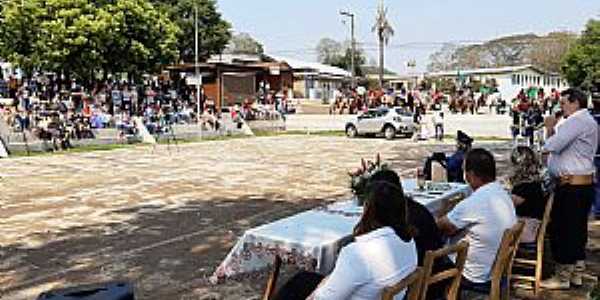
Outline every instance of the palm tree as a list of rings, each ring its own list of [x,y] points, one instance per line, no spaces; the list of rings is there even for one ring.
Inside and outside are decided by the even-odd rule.
[[[387,18],[387,10],[384,6],[383,0],[382,0],[378,9],[376,17],[376,21],[372,28],[372,32],[375,32],[377,35],[379,43],[379,84],[382,89],[383,87],[384,63],[384,48],[388,43],[390,39],[394,34],[394,30],[391,25]]]

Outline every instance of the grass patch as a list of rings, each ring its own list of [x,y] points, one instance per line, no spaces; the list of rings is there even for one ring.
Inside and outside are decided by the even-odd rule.
[[[176,141],[177,144],[182,144],[197,143],[213,141],[222,141],[238,139],[248,138],[252,136],[240,135],[224,135],[222,136],[208,136],[204,137],[186,138],[177,138]],[[168,139],[158,140],[157,144],[161,145],[176,144],[172,139],[166,140]]]
[[[63,151],[63,152],[70,153],[82,153],[86,152],[103,151],[108,151],[120,149],[131,148],[136,147],[143,144],[108,144],[106,145],[88,145],[74,148],[67,151]]]
[[[474,142],[481,141],[500,141],[504,142],[508,141],[512,141],[512,138],[507,137],[489,136],[472,136],[472,137],[474,140]],[[447,139],[456,140],[456,135],[444,135],[444,139]]]
[[[138,146],[143,144],[107,144],[105,145],[90,145],[78,146],[67,150],[55,151],[46,151],[48,152],[40,151],[30,151],[28,154],[26,150],[12,151],[10,157],[33,157],[40,156],[57,155],[61,155],[75,153],[83,153],[99,151],[109,151],[119,149],[130,148]]]
[[[304,135],[325,136],[345,136],[345,131],[309,131],[301,130],[279,131],[257,130],[253,130],[256,137],[268,137],[275,136],[298,135]]]
[[[264,130],[263,130],[253,130],[254,136],[257,137],[271,137],[285,135],[285,131]]]
[[[290,131],[286,134],[295,135],[306,135],[325,136],[338,136],[342,137],[347,135],[346,134],[345,132],[341,130],[329,130],[327,131]]]
[[[24,150],[20,150],[18,151],[11,151],[9,158],[22,157],[28,157],[47,156],[53,154],[57,152],[49,152],[33,151],[30,151],[29,154]],[[62,152],[58,152],[59,153],[64,153]]]

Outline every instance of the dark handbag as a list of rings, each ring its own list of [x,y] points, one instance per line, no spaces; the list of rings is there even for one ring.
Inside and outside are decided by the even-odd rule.
[[[83,286],[63,289],[54,290],[42,293],[38,298],[38,300],[134,300],[134,292],[132,284],[121,282],[113,282],[111,283],[103,283]]]

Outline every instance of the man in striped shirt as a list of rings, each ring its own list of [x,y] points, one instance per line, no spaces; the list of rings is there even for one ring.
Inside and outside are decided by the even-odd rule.
[[[557,124],[557,120],[549,118],[545,123],[549,137],[543,149],[544,153],[549,154],[548,163],[548,169],[551,175],[557,181],[551,218],[551,248],[553,257],[557,265],[555,276],[543,282],[542,287],[550,289],[569,289],[571,285],[578,286],[582,284],[582,276],[585,269],[585,249],[588,237],[588,215],[594,199],[593,175],[596,169],[594,161],[598,145],[598,125],[587,109],[588,96],[579,89],[568,89],[561,93],[561,105],[565,118]]]

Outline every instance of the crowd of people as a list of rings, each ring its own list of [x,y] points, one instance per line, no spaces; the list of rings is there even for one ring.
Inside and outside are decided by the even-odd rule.
[[[558,118],[549,115],[543,122],[549,136],[540,153],[527,146],[516,146],[509,155],[511,168],[506,180],[499,180],[494,154],[482,148],[472,148],[473,139],[460,132],[456,152],[448,158],[433,155],[426,164],[441,163],[447,170],[449,182],[467,182],[473,193],[436,218],[423,206],[404,194],[398,173],[388,169],[379,170],[371,176],[367,185],[362,217],[354,229],[354,240],[340,251],[334,270],[327,276],[309,272],[300,272],[282,286],[274,299],[380,299],[383,289],[400,281],[422,265],[426,251],[442,249],[448,241],[458,238],[468,241],[468,249],[460,286],[462,292],[487,293],[491,288],[491,274],[504,232],[518,223],[525,227],[519,237],[520,245],[525,246],[535,241],[549,199],[553,198],[549,230],[552,259],[556,266],[554,275],[540,283],[544,289],[568,289],[582,286],[585,275],[585,250],[588,232],[588,217],[595,200],[594,175],[599,173],[596,158],[599,140],[599,124],[588,110],[586,94],[577,89],[569,89],[561,93],[560,104],[562,115]],[[426,299],[438,299],[445,296],[444,286],[449,282],[440,282],[437,288],[429,290]],[[453,266],[454,262],[448,257],[436,262],[435,273]],[[594,103],[596,113],[600,112],[600,99]],[[403,299],[403,291],[394,299]]]
[[[339,89],[334,92],[333,98],[330,102],[329,114],[356,114],[364,111],[370,108],[374,108],[383,105],[387,106],[404,107],[413,112],[419,112],[424,113],[431,110],[442,110],[442,103],[447,103],[450,113],[469,113],[474,114],[480,111],[480,108],[488,107],[490,114],[493,110],[497,113],[505,113],[508,105],[496,88],[489,88],[484,86],[477,90],[467,86],[456,90],[455,92],[448,94],[434,88],[428,89],[422,87],[411,89],[402,88],[398,90],[389,89],[385,90],[381,89],[375,89],[367,90],[363,88],[349,89]]]
[[[384,105],[390,107],[404,107],[413,112],[417,111],[424,113],[428,110],[439,110],[444,99],[444,94],[438,90],[430,91],[415,89],[412,90],[402,89],[395,91],[391,89],[386,90],[376,89],[367,90],[363,88],[349,89],[339,89],[334,92],[334,97],[330,103],[329,114],[355,114]]]
[[[239,105],[219,111],[214,105],[214,99],[202,98],[199,116],[196,98],[195,89],[191,88],[183,81],[172,80],[166,77],[147,78],[140,84],[131,84],[127,81],[119,80],[108,80],[95,83],[90,89],[74,80],[64,81],[51,74],[37,76],[31,79],[18,79],[12,76],[6,81],[0,79],[0,116],[13,131],[26,133],[33,138],[54,141],[55,148],[68,148],[70,139],[94,138],[94,129],[116,128],[124,135],[136,134],[135,120],[138,116],[151,134],[165,133],[174,124],[190,124],[199,122],[201,126],[207,130],[218,130],[222,127],[224,114],[241,123],[241,119],[247,120],[280,118],[288,112],[288,102],[286,98],[272,91],[248,99]]]
[[[538,134],[537,140],[540,141],[540,130],[543,126],[544,115],[553,115],[558,118],[562,112],[559,107],[560,92],[553,88],[548,96],[542,88],[531,87],[526,90],[522,88],[513,102],[511,111],[512,121],[511,131],[513,139],[517,139],[519,135],[527,139],[530,145],[534,145],[536,138],[536,131]]]
[[[36,137],[42,139],[57,139],[64,140],[63,144],[68,144],[69,139],[94,138],[93,130],[110,127],[119,129],[128,134],[134,129],[133,118],[137,116],[143,117],[144,123],[149,128],[159,128],[167,122],[184,122],[192,120],[193,114],[190,103],[190,92],[188,88],[175,89],[171,82],[161,80],[147,81],[142,85],[130,85],[127,81],[109,80],[97,83],[91,88],[86,88],[77,82],[60,80],[51,74],[21,81],[12,76],[6,84],[0,84],[0,92],[5,100],[0,105],[0,109],[7,124],[17,132],[30,132]]]

